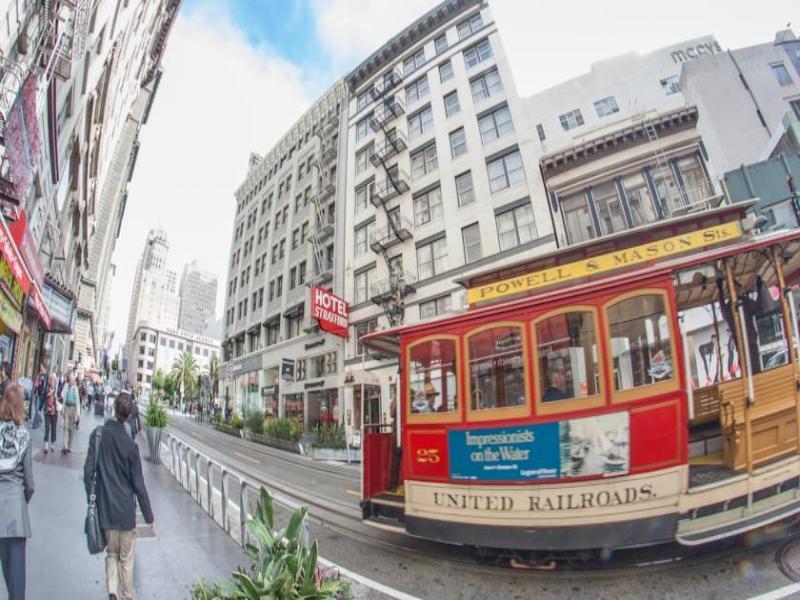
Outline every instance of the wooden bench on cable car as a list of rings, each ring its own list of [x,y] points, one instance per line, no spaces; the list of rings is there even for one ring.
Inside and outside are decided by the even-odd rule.
[[[752,458],[755,465],[797,450],[797,432],[796,385],[793,364],[787,364],[754,375],[753,380],[755,403],[749,408],[752,432]],[[746,383],[741,379],[719,383],[723,439],[723,458],[727,467],[734,469],[744,469],[747,465],[747,448],[745,432],[745,403],[748,392]]]

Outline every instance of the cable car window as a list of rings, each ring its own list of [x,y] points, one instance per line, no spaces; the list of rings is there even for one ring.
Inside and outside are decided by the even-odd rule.
[[[523,353],[523,332],[522,326],[507,325],[494,327],[470,335],[468,339],[470,379],[471,410],[480,410],[522,406],[526,404],[525,365]]]
[[[536,325],[536,338],[539,373],[539,391],[542,403],[592,396],[598,394],[599,387],[599,376],[594,313],[587,311],[574,311],[561,313],[540,321]]]
[[[409,406],[412,414],[447,413],[458,410],[456,358],[456,339],[437,339],[425,340],[413,346],[409,352]]]
[[[610,344],[613,361],[613,371],[615,390],[624,390],[670,380],[674,378],[675,374],[670,337],[670,327],[666,312],[665,301],[662,295],[651,294],[632,297],[614,304],[607,309],[610,335]]]

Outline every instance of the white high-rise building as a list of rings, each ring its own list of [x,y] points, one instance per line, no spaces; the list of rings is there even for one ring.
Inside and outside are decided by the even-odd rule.
[[[199,265],[197,261],[193,261],[185,265],[181,277],[179,290],[180,300],[180,306],[178,320],[178,327],[183,331],[200,335],[206,330],[215,317],[218,281],[216,275]]]
[[[127,345],[129,352],[134,352],[139,348],[134,338],[141,323],[147,323],[150,328],[159,329],[177,329],[180,300],[177,288],[177,274],[166,266],[169,248],[166,233],[162,230],[150,230],[144,249],[137,265],[131,301],[128,324]],[[128,375],[130,383],[135,384],[137,374],[136,370],[137,360],[135,354],[129,356],[129,370]]]

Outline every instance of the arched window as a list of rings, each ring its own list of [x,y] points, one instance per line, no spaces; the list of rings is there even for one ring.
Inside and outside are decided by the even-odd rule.
[[[540,412],[554,412],[588,407],[586,399],[591,399],[588,405],[602,404],[599,362],[599,353],[597,343],[595,310],[588,308],[574,307],[541,318],[534,323],[537,361],[537,394]]]
[[[521,406],[526,413],[527,397],[527,387],[524,330],[523,324],[507,323],[498,323],[478,330],[467,335],[467,348],[469,371],[470,411],[489,411],[493,409],[513,409]]]
[[[647,293],[626,298],[610,305],[606,309],[609,328],[614,391],[622,391],[676,380],[676,368],[671,339],[671,328],[667,310],[666,299],[663,294]]]
[[[414,342],[408,349],[408,372],[407,399],[410,415],[430,415],[441,414],[458,415],[458,340],[456,336],[438,336]]]

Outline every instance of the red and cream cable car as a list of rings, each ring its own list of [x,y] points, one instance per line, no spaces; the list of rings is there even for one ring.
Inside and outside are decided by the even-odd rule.
[[[416,536],[484,548],[559,551],[628,547],[673,542],[696,545],[745,532],[800,512],[800,438],[797,427],[800,408],[796,302],[791,291],[800,274],[800,230],[754,235],[743,205],[727,206],[568,248],[509,267],[464,279],[470,310],[449,317],[371,334],[363,339],[370,348],[400,356],[399,417],[390,424],[365,426],[363,444],[363,518],[381,527],[393,524]]]

